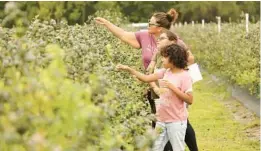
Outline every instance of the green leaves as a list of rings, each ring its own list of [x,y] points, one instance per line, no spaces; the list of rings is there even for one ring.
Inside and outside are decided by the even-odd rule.
[[[114,70],[114,64],[121,63],[126,63],[136,68],[142,67],[140,53],[126,45],[122,44],[110,33],[100,26],[99,29],[94,22],[80,26],[70,26],[65,22],[54,22],[54,20],[42,22],[36,18],[29,27],[25,35],[18,39],[12,36],[13,30],[4,28],[0,33],[3,37],[0,41],[0,100],[2,107],[0,105],[0,139],[1,141],[0,150],[82,150],[105,151],[116,150],[124,147],[128,151],[136,150],[141,151],[147,150],[151,141],[150,139],[135,139],[142,135],[150,136],[148,130],[150,126],[149,112],[149,108],[145,100],[142,95],[145,86],[139,82],[135,81],[131,76]],[[115,13],[103,12],[109,18],[120,24],[123,20]],[[138,144],[139,140],[142,140],[142,144]]]
[[[238,84],[238,85],[249,89],[250,93],[255,95],[258,97],[260,89],[259,87],[260,83],[260,79],[259,75],[260,71],[259,61],[260,55],[259,51],[260,49],[259,39],[260,35],[260,23],[252,24],[249,25],[249,33],[247,36],[246,33],[244,24],[227,24],[223,23],[222,26],[222,31],[218,35],[216,28],[217,24],[207,24],[203,30],[200,26],[202,25],[197,25],[193,28],[192,26],[187,26],[180,28],[174,29],[177,31],[187,44],[191,45],[191,50],[195,57],[196,62],[199,62],[199,64],[212,73],[216,73],[226,77],[234,83]]]

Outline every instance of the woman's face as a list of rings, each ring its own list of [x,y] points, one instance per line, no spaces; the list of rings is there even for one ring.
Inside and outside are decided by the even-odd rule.
[[[175,43],[175,41],[170,41],[166,34],[167,33],[163,33],[161,34],[160,34],[159,38],[157,40],[157,49],[159,50],[164,47],[171,44]]]
[[[151,34],[155,35],[159,33],[160,33],[162,27],[159,27],[161,26],[157,23],[156,22],[156,18],[155,17],[151,17],[151,19],[149,19],[148,24],[148,32]]]

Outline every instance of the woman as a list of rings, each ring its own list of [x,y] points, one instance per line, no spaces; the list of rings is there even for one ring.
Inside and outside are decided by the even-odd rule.
[[[157,13],[154,13],[152,17],[150,19],[148,25],[149,23],[148,31],[131,32],[125,31],[111,23],[107,20],[103,18],[98,17],[95,19],[97,23],[103,25],[108,28],[108,30],[114,34],[117,37],[124,42],[125,42],[135,48],[141,48],[142,50],[142,59],[145,70],[148,66],[154,53],[157,52],[156,40],[160,34],[162,29],[170,29],[171,25],[177,18],[177,13],[175,9],[171,9],[168,13],[161,12]]]
[[[157,51],[157,47],[156,40],[159,36],[162,30],[165,29],[170,29],[171,25],[175,22],[178,16],[178,14],[175,9],[170,9],[168,13],[162,12],[154,13],[150,19],[148,24],[149,26],[147,31],[129,32],[124,30],[119,27],[116,26],[107,20],[103,18],[99,17],[95,18],[96,22],[99,24],[104,26],[117,37],[122,41],[125,42],[133,47],[138,49],[141,48],[142,50],[142,58],[143,64],[145,69],[147,69],[152,57]],[[151,105],[152,112],[154,112],[155,106],[154,100],[149,99],[150,107]],[[150,92],[149,91],[148,96],[150,96]],[[155,127],[155,123],[154,122],[153,127]]]

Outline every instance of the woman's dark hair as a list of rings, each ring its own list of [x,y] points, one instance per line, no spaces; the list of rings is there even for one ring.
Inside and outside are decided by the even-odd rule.
[[[155,17],[156,21],[156,23],[160,25],[160,27],[163,27],[167,29],[170,29],[171,25],[171,24],[175,22],[178,16],[178,14],[176,10],[172,8],[173,9],[170,9],[167,13],[163,12],[160,12],[154,13],[152,17]]]
[[[174,33],[169,30],[165,29],[164,29],[160,32],[162,33],[160,34],[165,33],[168,39],[168,40],[172,41],[176,41],[177,43],[178,37],[175,33]]]
[[[182,47],[176,44],[172,44],[167,46],[163,48],[162,48],[160,52],[163,57],[167,57],[169,58],[169,62],[174,65],[174,66],[178,68],[184,69],[188,66],[187,65],[188,60],[187,62],[188,55],[187,51]]]

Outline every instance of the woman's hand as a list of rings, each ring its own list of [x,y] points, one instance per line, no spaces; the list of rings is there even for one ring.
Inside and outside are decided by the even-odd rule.
[[[109,21],[105,19],[100,17],[96,17],[98,18],[95,18],[96,23],[101,24],[99,25],[104,25]]]

